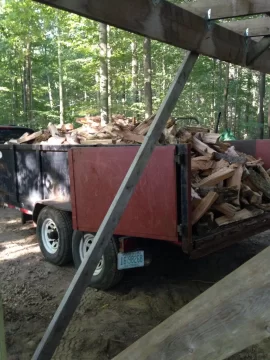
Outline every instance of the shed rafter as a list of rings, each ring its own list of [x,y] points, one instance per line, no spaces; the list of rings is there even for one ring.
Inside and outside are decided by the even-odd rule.
[[[211,10],[211,19],[219,19],[253,15],[266,13],[270,12],[270,0],[197,0],[196,2],[192,2],[187,4],[181,4],[181,8],[182,7],[199,15],[205,17],[209,10]]]
[[[270,17],[260,17],[258,18],[248,19],[233,21],[221,23],[219,24],[231,30],[243,35],[246,31],[248,28],[248,31],[247,36],[251,37],[264,36],[270,35]]]
[[[246,61],[247,46],[245,37],[213,22],[207,23],[205,19],[181,7],[164,0],[135,0],[98,0],[37,0],[39,2],[72,12],[91,19],[109,24],[123,29],[132,32],[207,56],[219,59],[236,65],[247,66]],[[266,50],[248,66],[252,69],[267,73],[270,73],[270,50]],[[254,2],[254,9],[256,2],[257,11],[270,11],[270,1],[254,0],[249,0],[250,4]],[[221,3],[225,8],[224,1],[213,0],[213,2]],[[229,9],[233,0],[226,0]],[[253,41],[251,41],[250,46],[254,46]],[[239,0],[240,4],[245,0]]]

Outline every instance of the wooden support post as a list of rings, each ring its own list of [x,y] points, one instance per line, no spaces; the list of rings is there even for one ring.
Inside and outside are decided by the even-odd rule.
[[[6,360],[7,358],[6,346],[5,339],[4,321],[4,318],[3,309],[1,295],[0,296],[0,359],[2,360]]]
[[[148,132],[143,143],[137,153],[105,217],[93,241],[92,247],[85,257],[75,275],[69,287],[41,341],[33,356],[32,360],[47,360],[51,359],[73,315],[101,257],[114,232],[140,178],[149,160],[157,142],[160,137],[168,119],[177,102],[179,97],[182,92],[199,54],[189,52],[186,57],[175,78]]]
[[[270,247],[263,251],[199,296],[136,342],[117,356],[113,360],[154,360],[159,359],[182,360],[223,360],[260,341],[270,336],[270,309],[269,305],[270,289],[270,270],[269,265]]]

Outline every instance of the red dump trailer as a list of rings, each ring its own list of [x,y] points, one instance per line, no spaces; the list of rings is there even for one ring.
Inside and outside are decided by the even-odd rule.
[[[24,219],[32,219],[37,225],[37,235],[42,253],[47,260],[58,265],[62,265],[72,260],[78,268],[94,237],[139,147],[135,146],[74,146],[0,145],[0,189],[3,206],[16,208],[24,214]],[[169,242],[182,248],[184,252],[194,258],[206,255],[247,237],[266,230],[270,227],[270,214],[266,213],[251,219],[205,231],[203,235],[194,232],[191,225],[191,152],[188,145],[170,145],[168,146],[157,146],[141,178],[117,228],[89,283],[94,287],[106,289],[116,284],[122,277],[125,269],[145,266],[148,260],[145,254],[145,243],[152,244],[147,239]],[[270,168],[270,140],[235,141],[234,146],[239,150],[263,159],[267,167]]]

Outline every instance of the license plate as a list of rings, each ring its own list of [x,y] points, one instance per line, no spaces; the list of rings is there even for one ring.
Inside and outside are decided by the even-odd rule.
[[[139,267],[143,267],[144,265],[144,251],[135,251],[137,252],[123,253],[118,253],[118,269],[120,270],[134,268]]]

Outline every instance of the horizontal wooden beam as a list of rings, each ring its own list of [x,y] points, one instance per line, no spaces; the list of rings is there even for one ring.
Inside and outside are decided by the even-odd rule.
[[[102,22],[157,40],[204,55],[219,59],[237,65],[246,66],[246,42],[244,37],[216,24],[214,24],[209,28],[203,18],[167,1],[139,0],[100,0],[35,0],[42,3],[66,10],[94,20]],[[270,49],[252,63],[251,68],[266,73],[270,73]]]
[[[247,16],[266,13],[270,11],[270,4],[269,0],[198,0],[193,3],[181,4],[181,8],[182,7],[199,15],[205,17],[207,16],[209,10],[211,10],[211,19],[234,18],[232,17]]]
[[[253,43],[251,47],[250,46],[247,54],[246,62],[248,66],[250,64],[256,59],[269,48],[270,44],[270,37],[268,36],[269,37],[264,37],[258,42],[254,44]]]
[[[270,309],[269,305],[270,289],[270,269],[269,265],[270,247],[259,254],[213,286],[151,331],[117,356],[113,360],[152,360],[156,359],[185,360],[189,359],[196,360],[223,360],[260,341],[270,336]]]
[[[248,32],[247,36],[252,37],[261,36],[265,36],[270,35],[270,17],[259,17],[261,18],[257,18],[241,20],[219,23],[220,25],[225,27],[240,34],[244,35],[246,31],[248,28]]]

